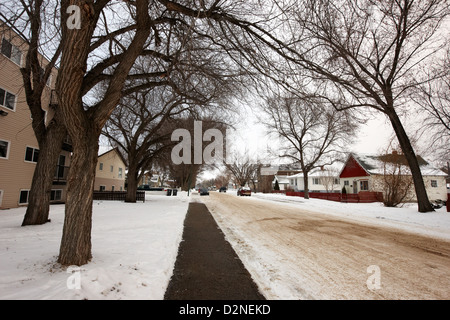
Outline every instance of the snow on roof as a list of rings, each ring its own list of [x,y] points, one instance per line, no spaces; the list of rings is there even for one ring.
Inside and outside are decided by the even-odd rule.
[[[404,155],[398,154],[377,155],[373,154],[352,153],[351,156],[370,174],[384,174],[384,167],[385,163],[393,163],[397,164],[399,163],[408,166],[407,161]],[[446,176],[447,174],[441,170],[434,167],[424,159],[420,156],[417,156],[422,175],[435,176]]]
[[[279,184],[289,184],[290,182],[288,176],[277,176],[277,174],[274,178],[273,183],[275,183],[275,181],[278,181]]]

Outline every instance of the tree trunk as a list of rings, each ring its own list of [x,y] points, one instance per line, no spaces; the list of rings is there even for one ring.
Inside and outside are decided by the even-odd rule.
[[[309,199],[309,189],[308,176],[308,172],[304,171],[303,173],[304,175],[303,180],[304,178],[304,199]]]
[[[65,210],[65,218],[58,262],[64,265],[82,265],[88,263],[92,257],[91,246],[92,210],[94,184],[98,153],[98,133],[85,134],[85,140],[81,143],[74,142],[73,148],[74,148],[68,180],[68,187]]]
[[[397,137],[403,153],[408,162],[411,171],[415,189],[418,205],[418,212],[429,212],[434,211],[428,198],[426,189],[421,172],[418,161],[410,141],[406,132],[398,116],[392,107],[388,113],[387,113]]]
[[[61,152],[63,141],[67,134],[64,126],[60,124],[53,124],[47,130],[44,138],[39,144],[40,149],[38,161],[35,168],[34,174],[29,196],[28,206],[21,226],[32,225],[39,225],[48,222],[50,202],[50,195],[58,159]]]
[[[128,173],[127,175],[128,181],[126,199],[125,197],[125,202],[134,203],[136,203],[136,199],[137,185],[138,181],[137,180],[137,170],[134,166],[130,166],[128,169]]]

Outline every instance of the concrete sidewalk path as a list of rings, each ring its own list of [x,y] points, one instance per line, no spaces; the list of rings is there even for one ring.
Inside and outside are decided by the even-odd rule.
[[[260,293],[256,285],[233,249],[224,236],[205,204],[198,202],[192,202],[189,206],[186,218],[185,218],[183,235],[173,273],[164,297],[165,300],[265,300],[264,296]]]

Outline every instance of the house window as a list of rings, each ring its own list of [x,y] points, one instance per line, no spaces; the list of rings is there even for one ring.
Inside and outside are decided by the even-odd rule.
[[[360,191],[368,191],[369,189],[369,185],[368,180],[363,180],[361,181],[360,182]]]
[[[6,108],[14,111],[15,109],[15,102],[16,98],[15,95],[1,88],[0,89],[0,105]]]
[[[0,140],[0,158],[7,159],[8,159],[9,152],[9,148],[10,144],[9,142],[4,140]]]
[[[28,204],[29,192],[29,190],[21,190],[20,193],[19,204]]]
[[[111,191],[115,191],[115,186],[113,184]]]
[[[4,191],[2,190],[0,190],[0,207],[1,207],[3,196]]]
[[[349,181],[347,180],[344,181],[344,186],[349,186]]]
[[[51,195],[50,200],[53,201],[58,201],[62,199],[62,190],[58,190],[60,189],[56,190],[51,190]]]
[[[36,163],[38,160],[39,153],[39,149],[34,148],[30,147],[26,147],[25,161],[32,162]]]
[[[106,191],[106,186],[102,185],[100,187],[100,191]]]
[[[2,41],[1,53],[5,56],[7,57],[15,63],[20,66],[22,55],[22,53],[20,49],[12,44],[8,39],[3,38]]]
[[[122,178],[123,174],[123,169],[121,168],[119,168],[118,178]]]
[[[112,164],[110,167],[110,172],[114,172],[113,171],[114,168]]]
[[[100,163],[99,166],[99,170],[102,171],[103,169],[103,163]]]
[[[334,184],[336,185],[340,184],[340,182],[339,178],[335,178],[334,180]]]
[[[437,180],[431,180],[431,187],[437,188],[438,187]]]
[[[318,178],[313,178],[313,185],[319,185],[320,183],[320,179]]]

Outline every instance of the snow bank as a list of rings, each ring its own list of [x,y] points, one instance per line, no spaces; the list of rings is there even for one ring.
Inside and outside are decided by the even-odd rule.
[[[179,192],[177,196],[147,196],[145,203],[132,204],[114,201],[94,201],[93,211],[92,249],[93,260],[85,266],[63,268],[56,262],[62,233],[64,214],[64,205],[51,206],[50,217],[52,222],[41,226],[20,227],[26,208],[20,208],[0,211],[0,299],[162,299],[171,276],[182,236],[184,219],[187,211],[189,200],[185,192]]]
[[[436,212],[421,213],[417,211],[417,204],[413,203],[406,204],[402,207],[394,208],[385,207],[382,203],[343,203],[312,198],[306,200],[300,197],[287,196],[283,194],[274,194],[252,193],[252,199],[271,201],[276,201],[283,205],[295,206],[299,208],[320,213],[343,217],[361,222],[373,224],[380,224],[389,227],[398,228],[407,231],[439,238],[450,239],[450,213],[446,212],[445,206],[435,211]]]

